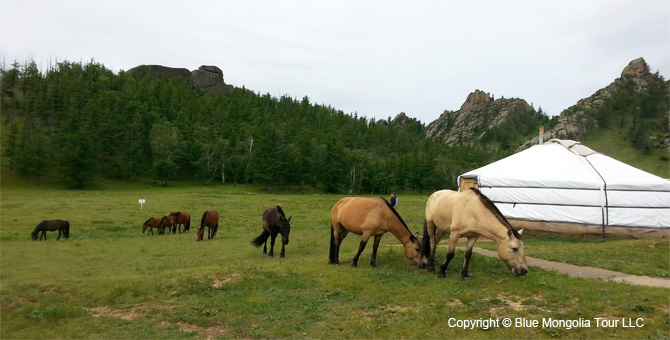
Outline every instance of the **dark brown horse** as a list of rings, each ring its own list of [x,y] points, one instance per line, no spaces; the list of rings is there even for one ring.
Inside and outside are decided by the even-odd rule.
[[[44,220],[37,225],[31,234],[32,240],[38,240],[38,234],[41,232],[39,236],[40,241],[43,237],[46,242],[47,238],[46,233],[48,231],[54,231],[58,230],[59,234],[57,240],[60,239],[61,235],[66,239],[70,238],[69,237],[69,231],[70,225],[68,221],[60,220]]]
[[[183,224],[184,228],[183,231],[185,232],[190,230],[190,222],[191,218],[189,214],[188,213],[179,211],[180,212],[173,212],[168,215],[172,217],[173,233],[175,232],[175,229],[178,225],[178,232],[181,233],[182,231],[181,227]]]
[[[289,242],[289,235],[291,227],[290,223],[291,217],[287,219],[283,211],[280,206],[275,206],[277,207],[267,209],[262,216],[262,222],[263,232],[250,243],[257,247],[264,246],[263,254],[267,254],[267,241],[268,237],[271,237],[271,248],[268,256],[273,258],[274,254],[273,252],[276,236],[281,233],[282,238],[282,247],[280,255],[281,258],[285,257],[285,247]]]
[[[144,233],[148,227],[149,229],[149,233],[148,231],[147,236],[151,233],[153,236],[153,229],[156,228],[159,232],[160,235],[161,233],[160,225],[162,218],[156,218],[152,217],[145,221],[142,227],[142,233]]]
[[[351,232],[362,236],[358,252],[353,260],[352,267],[356,267],[358,260],[370,237],[374,236],[373,254],[370,262],[373,268],[377,268],[376,257],[378,247],[384,233],[390,232],[400,240],[405,250],[405,256],[418,264],[421,257],[419,241],[410,231],[403,220],[384,198],[346,197],[337,202],[331,210],[331,225],[330,264],[339,264],[339,251],[342,240]]]
[[[172,231],[172,233],[176,233],[176,227],[174,224],[174,219],[172,215],[167,215],[162,218],[159,225],[158,232],[159,236],[164,234],[166,230],[169,235]]]
[[[212,210],[210,211],[205,211],[201,220],[201,225],[198,230],[197,241],[202,241],[204,236],[204,231],[205,227],[208,227],[208,239],[213,239],[217,232],[218,228],[219,218],[219,212]]]

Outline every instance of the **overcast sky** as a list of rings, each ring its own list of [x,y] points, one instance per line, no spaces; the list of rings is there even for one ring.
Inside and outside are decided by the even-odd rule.
[[[360,116],[384,118],[403,112],[426,123],[434,122],[444,110],[458,110],[469,93],[479,89],[501,98],[521,98],[553,116],[618,78],[623,68],[633,59],[643,56],[652,69],[670,80],[670,1],[631,0],[521,1],[390,1],[341,0],[335,1],[281,0],[245,1],[39,0],[0,0],[0,60],[7,68],[14,61],[33,60],[42,65],[62,60],[88,62],[93,59],[116,72],[144,64],[156,64],[193,70],[202,65],[215,65],[223,70],[225,83],[276,96],[309,97],[311,102],[330,105],[347,113],[357,112]]]

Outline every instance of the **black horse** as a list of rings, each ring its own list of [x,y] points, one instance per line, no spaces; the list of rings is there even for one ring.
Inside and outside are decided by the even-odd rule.
[[[268,209],[262,214],[262,222],[263,232],[257,237],[251,241],[251,244],[257,247],[264,246],[263,254],[267,254],[267,240],[271,235],[271,248],[268,257],[274,257],[273,248],[274,248],[275,240],[278,234],[282,234],[282,247],[280,257],[285,257],[285,247],[289,242],[289,235],[291,227],[290,222],[292,216],[287,219],[281,207],[278,206]]]
[[[32,240],[38,240],[38,234],[41,232],[39,236],[40,241],[43,237],[46,242],[46,231],[54,231],[58,230],[59,234],[57,240],[62,236],[66,239],[70,238],[69,237],[69,231],[70,225],[68,221],[60,220],[44,220],[37,225],[34,230],[31,234]]]

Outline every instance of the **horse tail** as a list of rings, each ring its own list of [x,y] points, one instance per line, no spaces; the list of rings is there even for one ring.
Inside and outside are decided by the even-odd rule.
[[[65,221],[64,234],[65,239],[68,239],[69,237],[69,232],[70,226],[69,221]]]
[[[428,220],[424,220],[422,243],[422,244],[421,248],[424,256],[427,258],[430,256],[430,252],[431,248],[430,243],[430,236],[428,232],[427,221]]]
[[[270,235],[269,231],[263,230],[263,232],[257,237],[250,242],[250,243],[256,247],[259,247],[264,244]]]
[[[190,219],[189,217],[185,225],[185,229],[186,231],[190,230]]]

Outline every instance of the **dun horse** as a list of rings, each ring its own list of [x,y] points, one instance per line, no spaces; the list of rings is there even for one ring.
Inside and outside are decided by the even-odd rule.
[[[264,246],[263,254],[267,254],[267,241],[268,237],[271,237],[271,247],[268,257],[274,257],[274,252],[273,252],[276,236],[281,233],[282,238],[282,248],[280,254],[281,258],[285,257],[285,247],[289,242],[289,235],[291,227],[290,223],[291,217],[287,219],[283,211],[280,206],[275,206],[277,207],[267,209],[262,216],[262,222],[263,232],[250,243],[257,247]]]
[[[159,232],[159,234],[161,234],[160,225],[162,218],[156,218],[152,217],[145,221],[142,227],[142,233],[144,233],[145,232],[147,228],[149,228],[149,232],[147,232],[147,237],[151,232],[152,236],[154,234],[153,229],[156,228]]]
[[[205,211],[201,220],[201,225],[198,231],[197,237],[197,241],[202,241],[204,236],[204,231],[205,227],[209,227],[208,232],[208,239],[213,239],[216,234],[218,229],[219,215],[217,211],[212,210],[210,211]]]
[[[362,235],[358,251],[353,260],[352,267],[357,267],[358,260],[366,245],[369,238],[374,235],[373,251],[370,263],[373,268],[377,268],[376,257],[379,244],[384,233],[390,232],[400,240],[404,246],[405,256],[418,264],[421,258],[420,243],[410,231],[403,220],[384,198],[346,197],[337,202],[331,210],[331,225],[330,264],[339,264],[339,250],[342,242],[349,232]]]
[[[181,233],[182,231],[181,227],[183,224],[184,228],[183,231],[185,232],[189,230],[190,230],[190,216],[188,213],[179,211],[181,212],[173,212],[168,215],[172,217],[173,229],[173,233],[175,232],[174,228],[178,226],[178,232]]]
[[[444,190],[433,193],[428,200],[426,207],[423,240],[423,256],[428,258],[427,268],[430,272],[434,270],[434,257],[436,246],[444,235],[449,233],[449,248],[445,262],[441,266],[437,277],[444,278],[448,264],[453,259],[457,241],[461,237],[467,237],[467,245],[464,262],[461,272],[463,280],[469,279],[468,267],[472,253],[472,249],[479,236],[483,236],[493,240],[498,244],[498,255],[507,265],[515,276],[521,276],[527,273],[528,269],[524,253],[524,245],[520,238],[521,231],[517,232],[509,223],[493,203],[477,189],[473,188],[464,192]]]
[[[68,221],[60,220],[44,220],[36,226],[31,234],[32,240],[38,240],[38,234],[41,232],[39,236],[40,241],[43,237],[46,242],[47,238],[46,233],[48,231],[54,231],[58,230],[58,236],[57,240],[61,238],[61,234],[65,239],[69,239],[69,231],[70,225]]]

